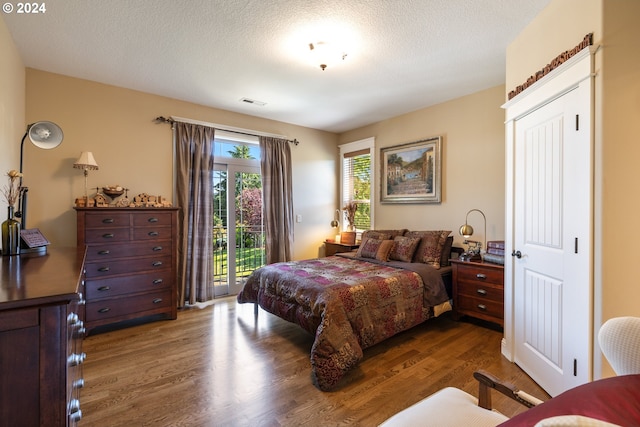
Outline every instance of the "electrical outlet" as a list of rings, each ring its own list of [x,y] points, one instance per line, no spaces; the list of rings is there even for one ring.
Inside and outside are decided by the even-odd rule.
[[[296,221],[297,223],[301,223],[302,221],[302,216],[301,214],[297,214],[296,217]]]

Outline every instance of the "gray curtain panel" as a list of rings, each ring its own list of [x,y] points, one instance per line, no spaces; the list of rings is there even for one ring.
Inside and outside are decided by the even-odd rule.
[[[214,298],[213,269],[213,204],[212,189],[214,160],[213,151],[215,128],[180,122],[175,122],[176,142],[176,200],[180,210],[178,224],[178,306],[182,307],[187,302],[191,304],[208,301]]]
[[[284,261],[289,261],[291,257],[291,248],[293,244],[293,212],[291,155],[289,142],[283,139],[268,137],[259,137],[261,152],[261,170],[263,190],[263,221],[265,230],[266,248],[266,260],[267,264]]]

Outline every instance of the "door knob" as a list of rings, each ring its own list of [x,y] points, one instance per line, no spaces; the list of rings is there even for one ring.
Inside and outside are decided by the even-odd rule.
[[[520,251],[516,251],[514,250],[511,255],[520,259],[521,257],[522,259],[522,253]]]

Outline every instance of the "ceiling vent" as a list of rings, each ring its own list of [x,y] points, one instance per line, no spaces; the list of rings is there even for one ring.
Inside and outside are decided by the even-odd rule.
[[[247,98],[241,98],[240,101],[244,103],[251,104],[259,106],[265,106],[266,104],[266,102],[259,101]]]

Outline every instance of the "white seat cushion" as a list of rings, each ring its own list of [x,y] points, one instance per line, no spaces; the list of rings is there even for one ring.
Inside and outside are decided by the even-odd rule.
[[[462,426],[485,427],[493,427],[509,419],[502,414],[479,407],[477,398],[457,388],[447,387],[420,401],[406,409],[396,414],[381,424],[380,427],[397,427],[401,426],[414,427],[457,427]]]

